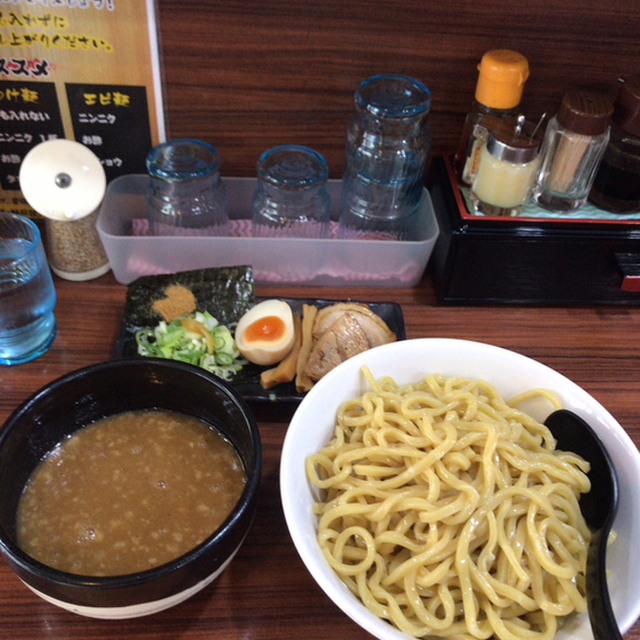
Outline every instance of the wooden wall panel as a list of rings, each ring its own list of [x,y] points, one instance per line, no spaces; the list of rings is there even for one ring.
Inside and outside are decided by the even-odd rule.
[[[528,57],[531,70],[522,105],[533,120],[544,112],[553,115],[563,92],[590,83],[614,90],[620,74],[640,73],[640,2],[633,0],[531,0],[525,3],[511,0],[294,0],[157,0],[165,81],[165,97],[169,137],[192,136],[212,142],[221,153],[223,175],[254,176],[257,156],[269,146],[289,142],[310,145],[326,156],[332,178],[342,177],[344,130],[351,114],[353,94],[361,79],[380,72],[404,73],[421,79],[432,91],[433,105],[430,120],[436,155],[454,149],[475,88],[478,62],[485,51],[494,48],[514,48]]]

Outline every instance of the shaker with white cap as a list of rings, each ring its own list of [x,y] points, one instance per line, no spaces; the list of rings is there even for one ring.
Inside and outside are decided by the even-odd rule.
[[[55,139],[39,143],[27,153],[21,165],[19,177],[21,189],[25,198],[32,208],[46,219],[46,252],[52,272],[64,279],[78,281],[96,278],[107,272],[110,268],[108,259],[98,234],[96,223],[99,210],[106,188],[106,174],[100,161],[92,151],[80,143],[65,139]]]

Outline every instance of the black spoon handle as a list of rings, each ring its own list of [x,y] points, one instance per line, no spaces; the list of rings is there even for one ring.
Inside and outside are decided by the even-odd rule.
[[[610,530],[607,526],[606,530],[601,528],[593,533],[588,552],[586,579],[586,586],[589,616],[592,629],[595,640],[623,640],[618,627],[612,607],[608,589],[605,563],[607,542]]]
[[[595,640],[622,640],[612,607],[608,587],[606,573],[606,549],[609,535],[618,505],[618,484],[614,466],[600,439],[591,426],[578,415],[568,410],[558,410],[549,415],[545,422],[557,441],[557,448],[566,451],[573,451],[589,462],[591,467],[588,475],[592,485],[591,491],[580,496],[580,507],[584,517],[592,532],[592,537],[588,551],[586,575],[586,586],[589,617]]]

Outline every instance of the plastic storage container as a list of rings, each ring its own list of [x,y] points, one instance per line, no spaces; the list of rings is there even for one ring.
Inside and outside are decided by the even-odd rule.
[[[145,235],[146,218],[145,195],[149,178],[143,174],[117,177],[108,186],[98,219],[98,230],[117,280],[126,285],[141,276],[203,268],[238,265],[252,265],[256,282],[260,284],[275,284],[333,286],[412,287],[421,279],[436,241],[439,231],[429,192],[424,188],[420,205],[421,213],[417,239],[413,241],[392,242],[360,240],[287,238],[249,238],[251,223],[251,203],[256,184],[256,178],[223,178],[228,194],[231,237],[162,237]],[[332,228],[335,234],[341,184],[341,180],[329,180],[327,185],[333,205]]]

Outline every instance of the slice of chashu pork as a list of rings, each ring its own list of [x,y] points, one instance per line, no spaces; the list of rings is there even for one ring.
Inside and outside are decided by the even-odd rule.
[[[313,326],[313,346],[304,370],[313,381],[317,381],[340,363],[357,354],[377,346],[395,341],[396,336],[381,318],[374,313],[365,305],[353,303],[338,303],[318,311]]]

